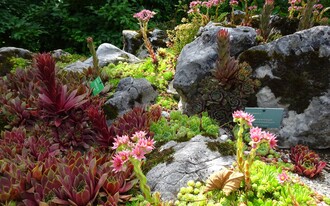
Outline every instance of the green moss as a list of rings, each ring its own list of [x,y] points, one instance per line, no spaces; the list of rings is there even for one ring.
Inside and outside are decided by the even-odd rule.
[[[174,152],[175,152],[173,148],[171,147],[172,148],[165,149],[160,152],[159,149],[157,149],[153,151],[149,154],[147,156],[147,160],[143,166],[142,167],[143,173],[145,174],[150,171],[153,167],[161,163],[165,163],[168,164],[172,162],[174,158],[173,157]],[[157,148],[161,147],[158,145],[160,144],[156,145],[156,149]]]
[[[221,154],[225,156],[234,155],[236,152],[236,148],[234,142],[230,140],[231,141],[219,142],[209,142],[207,143],[207,147],[212,151],[217,151]]]

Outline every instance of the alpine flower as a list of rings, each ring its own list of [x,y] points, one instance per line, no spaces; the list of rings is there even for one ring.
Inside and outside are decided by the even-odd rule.
[[[250,114],[240,110],[236,111],[235,111],[232,116],[233,116],[234,122],[237,122],[241,120],[246,122],[248,126],[252,127],[252,122],[255,120],[253,115]]]
[[[144,10],[141,11],[133,15],[134,18],[136,18],[141,21],[146,22],[150,20],[150,18],[153,18],[156,13],[152,11],[144,9]]]
[[[285,171],[281,171],[283,172],[281,173],[277,176],[277,178],[280,184],[282,184],[290,179],[289,178],[289,177]]]

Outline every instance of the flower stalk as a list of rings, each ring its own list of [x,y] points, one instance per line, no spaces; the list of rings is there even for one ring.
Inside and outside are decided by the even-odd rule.
[[[145,175],[143,173],[141,167],[141,162],[138,160],[134,158],[131,158],[129,159],[133,166],[134,172],[139,181],[139,185],[142,192],[144,196],[149,203],[153,202],[153,201],[150,188],[147,184],[147,179]]]
[[[252,115],[242,111],[235,111],[233,114],[233,121],[237,123],[239,127],[238,131],[234,134],[236,138],[237,144],[236,159],[237,157],[237,165],[239,172],[243,173],[244,175],[245,190],[247,191],[251,189],[251,184],[252,186],[250,175],[250,168],[252,165],[256,155],[257,150],[262,143],[267,142],[269,143],[270,148],[275,148],[277,141],[275,135],[268,132],[262,131],[260,128],[252,126],[252,122],[255,120]],[[243,137],[246,130],[249,130],[249,133],[251,140],[249,144],[252,148],[247,157],[244,157],[244,146]]]
[[[158,202],[157,198],[152,197],[150,188],[147,184],[147,178],[143,173],[141,167],[141,162],[145,159],[145,155],[151,152],[154,148],[154,140],[146,137],[147,133],[142,131],[134,133],[132,137],[125,136],[117,136],[114,143],[113,149],[116,149],[116,153],[113,158],[112,163],[113,163],[114,171],[117,172],[124,171],[128,163],[132,164],[134,172],[139,181],[139,185],[142,192],[145,198],[149,203],[153,203]]]
[[[93,38],[91,37],[89,37],[86,39],[87,43],[87,47],[88,47],[91,54],[92,54],[93,64],[94,69],[96,72],[98,77],[100,75],[99,66],[99,60],[96,53],[95,46],[93,40]]]
[[[149,40],[147,36],[148,21],[156,14],[155,12],[148,10],[143,10],[133,15],[133,17],[138,19],[140,27],[140,29],[143,39],[145,46],[147,49],[149,53],[151,58],[152,58],[153,64],[158,65],[158,61],[157,57]]]

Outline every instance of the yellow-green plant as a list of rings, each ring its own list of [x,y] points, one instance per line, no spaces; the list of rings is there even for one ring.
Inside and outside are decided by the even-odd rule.
[[[27,59],[16,57],[14,57],[10,59],[10,63],[11,62],[13,66],[11,72],[14,73],[15,73],[16,69],[19,68],[24,68],[30,65],[31,65],[31,63],[32,61]]]
[[[184,46],[189,43],[193,41],[197,33],[200,26],[196,20],[197,19],[192,19],[192,20],[189,24],[188,20],[184,19],[183,20],[184,23],[177,26],[172,30],[167,30],[167,33],[170,41],[169,42],[169,46],[173,51],[175,55],[179,55]]]

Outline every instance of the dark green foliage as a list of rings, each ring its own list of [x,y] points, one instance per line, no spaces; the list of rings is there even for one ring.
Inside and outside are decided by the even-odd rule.
[[[162,22],[173,27],[181,18],[185,13],[179,12],[175,12],[175,5],[179,4],[178,0],[164,1],[149,1],[129,0],[99,1],[87,0],[83,1],[69,0],[58,1],[50,0],[43,0],[39,1],[31,0],[24,1],[18,0],[4,0],[0,2],[0,17],[2,20],[0,23],[0,47],[5,46],[11,46],[22,47],[34,51],[49,51],[60,48],[64,48],[70,51],[81,52],[87,52],[85,45],[85,39],[89,36],[93,36],[96,46],[104,42],[108,42],[121,47],[121,32],[125,29],[138,29],[138,25],[132,15],[144,8],[156,11],[158,14],[155,19],[154,25],[150,24],[151,28],[155,26],[159,27],[159,23]]]

